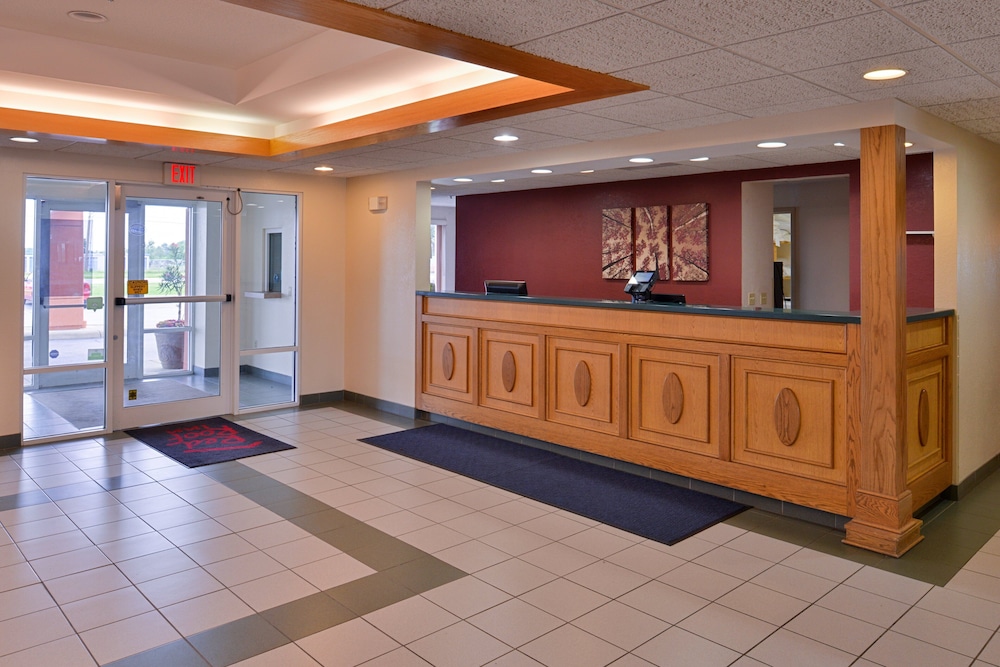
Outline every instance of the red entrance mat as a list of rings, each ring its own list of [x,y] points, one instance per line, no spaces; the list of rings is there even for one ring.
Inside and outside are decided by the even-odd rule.
[[[251,430],[228,420],[216,417],[208,419],[129,430],[126,433],[186,466],[192,468],[295,448],[294,446]]]

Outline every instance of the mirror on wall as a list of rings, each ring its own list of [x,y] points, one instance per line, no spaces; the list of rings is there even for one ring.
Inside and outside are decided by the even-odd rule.
[[[773,231],[775,280],[774,291],[776,307],[788,309],[793,308],[793,271],[794,267],[793,252],[794,209],[775,209],[773,215]]]

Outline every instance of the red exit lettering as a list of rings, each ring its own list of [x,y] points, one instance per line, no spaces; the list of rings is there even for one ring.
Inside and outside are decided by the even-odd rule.
[[[164,163],[164,183],[170,185],[198,185],[196,165],[192,165],[173,163]]]
[[[191,165],[186,165],[174,164],[172,168],[172,176],[171,180],[175,183],[182,184],[194,184],[194,177],[195,167]]]

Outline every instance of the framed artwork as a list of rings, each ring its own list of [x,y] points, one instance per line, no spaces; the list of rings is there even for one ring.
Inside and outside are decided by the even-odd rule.
[[[602,222],[602,277],[606,279],[627,279],[631,277],[633,269],[633,243],[632,208],[603,209]]]
[[[670,263],[669,256],[669,206],[660,206],[638,207],[634,209],[634,251],[635,263],[634,267],[636,271],[650,271],[658,268],[658,280],[669,280]]]
[[[670,206],[671,220],[672,260],[671,273],[674,280],[682,282],[703,282],[709,280],[708,245],[708,203],[696,203]]]

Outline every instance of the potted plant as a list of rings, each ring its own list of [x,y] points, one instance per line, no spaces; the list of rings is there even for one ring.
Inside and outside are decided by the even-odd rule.
[[[181,317],[182,303],[177,303],[177,318],[159,321],[155,326],[159,329],[181,329],[173,331],[155,331],[159,361],[164,369],[184,369],[184,355],[186,331],[183,327],[187,324]],[[165,268],[158,287],[159,293],[173,293],[179,296],[183,295],[186,288],[186,277],[184,273],[181,257],[183,249],[179,244],[175,243],[168,246],[171,255],[170,263]]]

